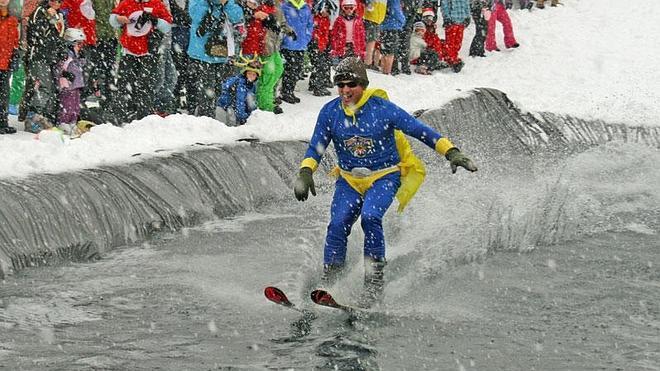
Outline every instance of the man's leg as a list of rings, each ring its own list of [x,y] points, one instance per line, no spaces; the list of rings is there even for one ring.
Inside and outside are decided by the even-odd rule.
[[[380,32],[380,26],[368,20],[364,20],[365,29],[366,37],[366,46],[365,63],[368,68],[376,69],[378,68],[371,65],[377,65],[373,59],[375,50],[376,42],[378,41]]]
[[[7,127],[8,125],[8,108],[9,96],[10,88],[9,79],[10,71],[0,71],[0,128]]]
[[[384,268],[386,264],[385,253],[385,243],[382,222],[384,215],[391,205],[401,184],[400,172],[396,172],[387,175],[376,181],[366,193],[364,199],[364,203],[361,213],[361,225],[364,232],[364,264],[365,270],[364,281],[365,295],[363,305],[368,306],[382,299],[382,295],[384,286]]]
[[[488,26],[488,24],[481,14],[481,12],[473,12],[472,15],[474,22],[476,28],[474,37],[471,44],[470,49],[469,56],[485,56],[484,43],[485,43]]]
[[[112,100],[112,107],[114,116],[113,121],[120,126],[130,122],[134,119],[136,108],[135,102],[132,98],[133,90],[133,84],[137,78],[134,68],[136,63],[133,62],[133,59],[138,58],[131,55],[122,55],[117,72],[117,90],[114,92]]]
[[[281,87],[280,91],[280,95],[283,101],[292,104],[299,103],[300,100],[294,94],[295,87],[299,78],[303,71],[304,55],[304,51],[286,50],[282,50],[281,53],[285,61]]]
[[[362,196],[349,185],[341,176],[335,183],[335,190],[331,206],[331,219],[327,229],[326,240],[324,250],[324,274],[321,281],[325,285],[331,285],[335,282],[342,270],[345,262],[348,237],[350,235],[352,227],[360,214],[363,201]]]
[[[512,23],[507,10],[503,9],[497,15],[498,20],[503,26],[504,37],[505,47],[508,48],[517,47],[517,42],[514,35]]]
[[[497,13],[504,9],[501,4],[497,4],[490,17],[488,21],[486,41],[485,42],[485,50],[490,51],[498,51],[495,32],[496,32]]]
[[[257,104],[259,109],[267,111],[273,112],[275,108],[274,99],[274,89],[283,72],[283,62],[280,54],[277,52],[268,57],[266,57],[262,68],[262,72],[257,85]]]
[[[447,59],[445,60],[452,66],[457,64],[460,62],[459,53],[462,45],[464,26],[461,24],[451,24],[445,28],[445,36],[446,40],[445,45],[446,49],[445,54]]]
[[[138,120],[154,113],[154,105],[156,98],[156,93],[157,73],[159,60],[159,56],[148,55],[147,56],[139,57],[134,61],[135,65],[132,67],[137,78],[133,85],[134,87],[132,98],[135,102],[136,115],[135,119]]]
[[[397,54],[399,39],[399,31],[395,30],[383,31],[381,44],[382,62],[382,74],[389,74],[391,73],[394,60],[396,54]]]

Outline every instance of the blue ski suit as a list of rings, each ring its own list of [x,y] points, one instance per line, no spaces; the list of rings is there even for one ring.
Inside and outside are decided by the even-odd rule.
[[[364,232],[364,255],[376,259],[385,258],[385,245],[382,221],[384,215],[396,197],[403,203],[399,189],[407,176],[416,173],[409,169],[407,158],[413,153],[401,132],[416,138],[443,155],[454,146],[449,140],[396,105],[387,100],[387,94],[381,89],[366,89],[356,107],[343,107],[340,98],[333,99],[321,109],[310,143],[301,166],[316,170],[328,145],[333,142],[339,164],[334,172],[338,177],[331,206],[331,219],[328,226],[324,251],[324,265],[341,265],[345,262],[347,241],[354,223],[361,217],[361,225]],[[417,185],[423,180],[424,170],[418,159],[412,155],[421,168],[416,172],[422,176]],[[401,142],[405,142],[406,149],[402,150]],[[408,197],[414,195],[416,187]]]

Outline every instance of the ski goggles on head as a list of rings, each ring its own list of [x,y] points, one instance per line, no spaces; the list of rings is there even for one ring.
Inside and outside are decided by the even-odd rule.
[[[346,86],[350,88],[354,88],[358,86],[359,84],[357,81],[353,80],[349,81],[338,81],[335,85],[339,88],[343,88]]]

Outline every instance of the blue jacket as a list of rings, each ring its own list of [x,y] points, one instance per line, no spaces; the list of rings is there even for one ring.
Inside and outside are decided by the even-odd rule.
[[[256,84],[249,82],[242,73],[228,78],[222,85],[222,91],[217,101],[218,106],[226,110],[230,107],[233,109],[236,118],[236,122],[240,125],[245,124],[250,115],[256,108]]]
[[[461,23],[470,18],[470,8],[468,0],[441,0],[441,6],[443,21],[456,24]]]
[[[402,30],[406,22],[406,19],[402,9],[400,0],[387,0],[387,9],[385,17],[379,28],[384,31],[390,31],[394,30],[398,31]]]
[[[364,105],[359,108],[354,117],[348,116],[342,107],[340,98],[335,98],[324,106],[321,110],[308,148],[305,155],[306,159],[310,158],[319,163],[325,150],[332,140],[338,159],[339,168],[349,171],[356,167],[364,167],[374,170],[379,170],[399,164],[400,159],[395,140],[394,129],[398,130],[421,141],[431,148],[435,148],[436,144],[442,137],[438,132],[415,118],[404,110],[388,100],[375,96],[371,96]]]
[[[209,10],[208,0],[190,0],[188,9],[191,19],[190,36],[188,48],[188,55],[194,59],[209,63],[226,63],[228,58],[222,57],[211,57],[206,54],[205,47],[206,42],[211,35],[208,33],[202,37],[197,36],[197,31],[203,19]],[[213,14],[215,18],[219,19],[223,11],[225,14],[225,18],[233,25],[243,22],[243,9],[233,0],[228,0],[223,7],[218,0],[210,0],[213,4]]]
[[[312,38],[312,34],[314,23],[313,16],[309,6],[303,2],[304,5],[298,9],[297,7],[292,4],[290,0],[282,2],[281,9],[283,14],[288,25],[293,29],[296,34],[296,38],[295,40],[290,36],[285,36],[282,42],[281,49],[300,51],[305,51]]]

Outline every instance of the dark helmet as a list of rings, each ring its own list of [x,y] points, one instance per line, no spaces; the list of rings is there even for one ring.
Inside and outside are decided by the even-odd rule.
[[[335,68],[334,83],[336,84],[341,81],[347,81],[349,80],[356,81],[363,87],[367,87],[369,83],[365,65],[359,57],[349,57],[342,60]]]

